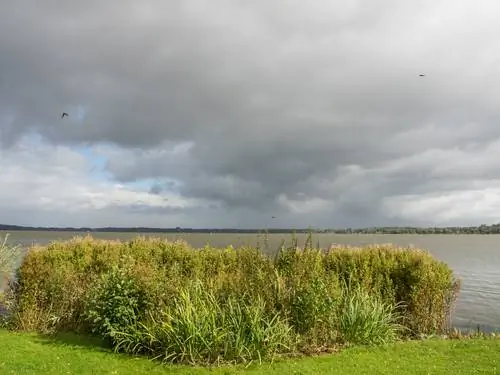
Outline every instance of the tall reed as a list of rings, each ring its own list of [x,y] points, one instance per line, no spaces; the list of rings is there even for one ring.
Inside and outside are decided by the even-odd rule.
[[[4,290],[7,286],[9,280],[14,276],[15,272],[16,265],[19,263],[22,251],[21,247],[18,245],[12,245],[8,243],[9,234],[0,237],[0,291]]]

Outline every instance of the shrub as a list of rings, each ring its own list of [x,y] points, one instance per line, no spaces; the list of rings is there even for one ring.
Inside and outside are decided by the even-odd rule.
[[[88,281],[93,275],[77,268],[84,262],[77,256],[84,254],[86,250],[77,245],[71,252],[59,248],[60,245],[53,244],[46,249],[34,246],[25,257],[17,273],[18,284],[16,298],[17,312],[16,323],[19,329],[28,330],[37,330],[41,332],[69,329],[79,330],[83,322],[82,317],[84,296],[88,288]]]
[[[437,260],[426,251],[416,249],[398,248],[391,245],[368,246],[363,249],[339,246],[330,248],[324,258],[326,272],[338,275],[339,281],[353,288],[359,287],[390,305],[402,305],[402,324],[408,328],[407,333],[416,336],[420,334],[432,334],[446,331],[449,327],[451,314],[458,295],[460,281],[454,277],[452,270],[444,263]]]
[[[136,325],[140,314],[144,309],[145,302],[141,292],[132,278],[127,274],[126,270],[114,266],[109,273],[105,274],[92,286],[86,299],[84,315],[88,322],[93,333],[97,333],[102,337],[109,340],[114,344],[114,333],[118,331],[125,332]]]
[[[310,246],[302,250],[296,248],[294,242],[293,247],[282,248],[276,262],[277,271],[283,276],[286,293],[282,297],[283,310],[289,315],[292,324],[297,333],[301,335],[307,346],[332,346],[336,341],[337,316],[336,308],[340,294],[337,276],[326,272],[324,265],[324,252],[319,249],[314,249]]]

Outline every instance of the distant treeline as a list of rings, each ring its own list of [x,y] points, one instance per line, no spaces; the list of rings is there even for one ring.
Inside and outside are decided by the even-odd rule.
[[[0,231],[48,231],[89,232],[118,232],[141,233],[261,233],[265,232],[270,233],[309,233],[356,234],[496,234],[500,233],[500,223],[498,224],[463,227],[383,227],[327,229],[305,228],[268,228],[254,229],[220,228],[181,228],[183,227],[169,228],[137,227],[102,227],[98,228],[76,227],[37,227],[0,224]]]
[[[330,229],[316,231],[321,233],[364,234],[496,234],[500,233],[500,224],[494,224],[492,225],[486,225],[463,227],[378,227],[362,228]]]

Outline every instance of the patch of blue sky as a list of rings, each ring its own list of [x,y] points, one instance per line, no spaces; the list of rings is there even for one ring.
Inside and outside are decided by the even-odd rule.
[[[89,173],[92,180],[102,182],[108,182],[112,180],[111,176],[106,170],[105,166],[108,158],[94,151],[93,146],[81,145],[72,147],[72,150],[78,153],[84,157],[88,162],[90,166]]]
[[[96,151],[103,144],[97,145],[88,145],[82,144],[77,146],[73,146],[72,150],[85,157],[91,167],[89,170],[89,175],[92,180],[99,182],[114,182],[112,175],[106,169],[106,165],[108,158],[104,153]],[[123,186],[134,191],[138,191],[149,192],[152,186],[158,184],[162,186],[162,192],[174,191],[175,187],[179,185],[179,182],[173,179],[163,178],[146,178],[144,179],[140,179],[130,182],[122,183]],[[111,151],[117,147],[106,143],[105,147],[107,151]]]

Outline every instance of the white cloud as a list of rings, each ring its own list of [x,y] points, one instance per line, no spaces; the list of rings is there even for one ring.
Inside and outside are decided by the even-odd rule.
[[[396,218],[406,220],[422,223],[427,221],[429,224],[440,225],[451,225],[492,224],[500,222],[499,214],[500,210],[500,179],[493,182],[497,187],[478,190],[470,190],[425,194],[418,196],[400,196],[385,198],[383,204],[389,215]]]
[[[120,210],[130,216],[126,222],[132,225],[136,219],[144,223],[144,218],[127,211],[130,207],[139,206],[144,209],[172,211],[169,221],[175,224],[175,212],[202,206],[201,202],[194,199],[187,199],[168,191],[160,195],[151,195],[147,191],[133,190],[125,185],[94,178],[90,173],[92,166],[85,157],[65,146],[50,146],[42,142],[35,141],[30,137],[25,137],[11,150],[3,152],[0,167],[1,182],[0,187],[0,221],[4,223],[13,223],[8,213],[17,210],[24,212],[38,212],[46,215],[45,224],[57,224],[51,219],[55,217],[58,225],[65,225],[61,220],[65,220],[73,225],[95,225],[95,223],[87,219],[88,214],[95,220],[95,213],[112,213],[117,214]],[[19,219],[19,223],[35,225],[29,216]],[[157,218],[153,215],[149,223],[153,223]]]

